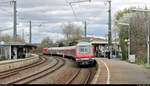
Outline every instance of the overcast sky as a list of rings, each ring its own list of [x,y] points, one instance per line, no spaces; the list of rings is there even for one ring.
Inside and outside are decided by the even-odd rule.
[[[22,33],[24,28],[24,36],[26,41],[28,42],[29,34],[29,22],[31,19],[32,23],[32,41],[35,42],[40,42],[43,38],[48,36],[55,41],[59,39],[61,39],[65,37],[62,33],[62,27],[61,29],[62,24],[64,24],[68,22],[72,22],[76,24],[82,28],[83,31],[84,25],[82,21],[86,20],[87,22],[87,35],[89,36],[104,37],[108,32],[108,25],[107,27],[108,19],[108,4],[103,4],[108,0],[93,0],[89,3],[90,2],[87,2],[72,4],[74,10],[76,14],[76,18],[73,14],[73,12],[71,8],[67,2],[80,1],[82,0],[33,0],[16,0],[17,2],[17,24],[18,22],[17,29],[17,34],[21,36],[22,38]],[[10,29],[1,33],[6,34],[14,35],[13,34],[13,5],[8,2],[11,0],[0,0],[0,29]],[[150,0],[112,0],[112,20],[113,20],[116,13],[116,12],[125,8],[131,7],[133,6],[142,7],[150,5]]]

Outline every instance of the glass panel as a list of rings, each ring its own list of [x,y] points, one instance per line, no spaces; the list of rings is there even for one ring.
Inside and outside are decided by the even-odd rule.
[[[91,55],[92,54],[92,50],[91,46],[79,46],[77,52],[78,55]]]

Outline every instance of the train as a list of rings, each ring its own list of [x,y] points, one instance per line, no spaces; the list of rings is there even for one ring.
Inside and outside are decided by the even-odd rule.
[[[80,42],[75,46],[60,47],[45,48],[43,50],[43,54],[58,55],[60,55],[64,57],[64,56],[68,56],[72,58],[76,61],[77,65],[94,65],[96,61],[95,62],[94,55],[94,47],[91,43],[85,42]]]

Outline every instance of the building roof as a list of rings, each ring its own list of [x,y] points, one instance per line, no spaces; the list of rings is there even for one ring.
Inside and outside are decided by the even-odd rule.
[[[36,47],[36,45],[26,43],[16,42],[10,42],[3,44],[6,46],[25,46],[32,47]]]
[[[93,41],[90,43],[95,44],[99,44],[104,45],[108,45],[108,41]],[[119,42],[112,42],[112,44],[116,44],[119,45]]]
[[[91,36],[90,41],[104,41],[104,39],[102,38],[98,38],[92,37]]]
[[[80,42],[76,45],[78,46],[83,45],[91,45],[91,43],[87,42]]]

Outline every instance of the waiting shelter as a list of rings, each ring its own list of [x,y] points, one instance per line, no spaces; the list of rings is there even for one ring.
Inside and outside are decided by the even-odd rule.
[[[36,47],[35,45],[23,43],[17,42],[10,42],[8,43],[4,43],[0,45],[0,58],[1,60],[6,59],[13,59],[26,58],[30,57],[33,49],[37,48]]]
[[[108,41],[92,41],[91,43],[94,47],[94,56],[97,57],[106,57],[106,52],[108,52]],[[113,46],[115,50],[116,48],[116,51],[120,49],[119,44],[119,42],[112,42],[112,46]]]

